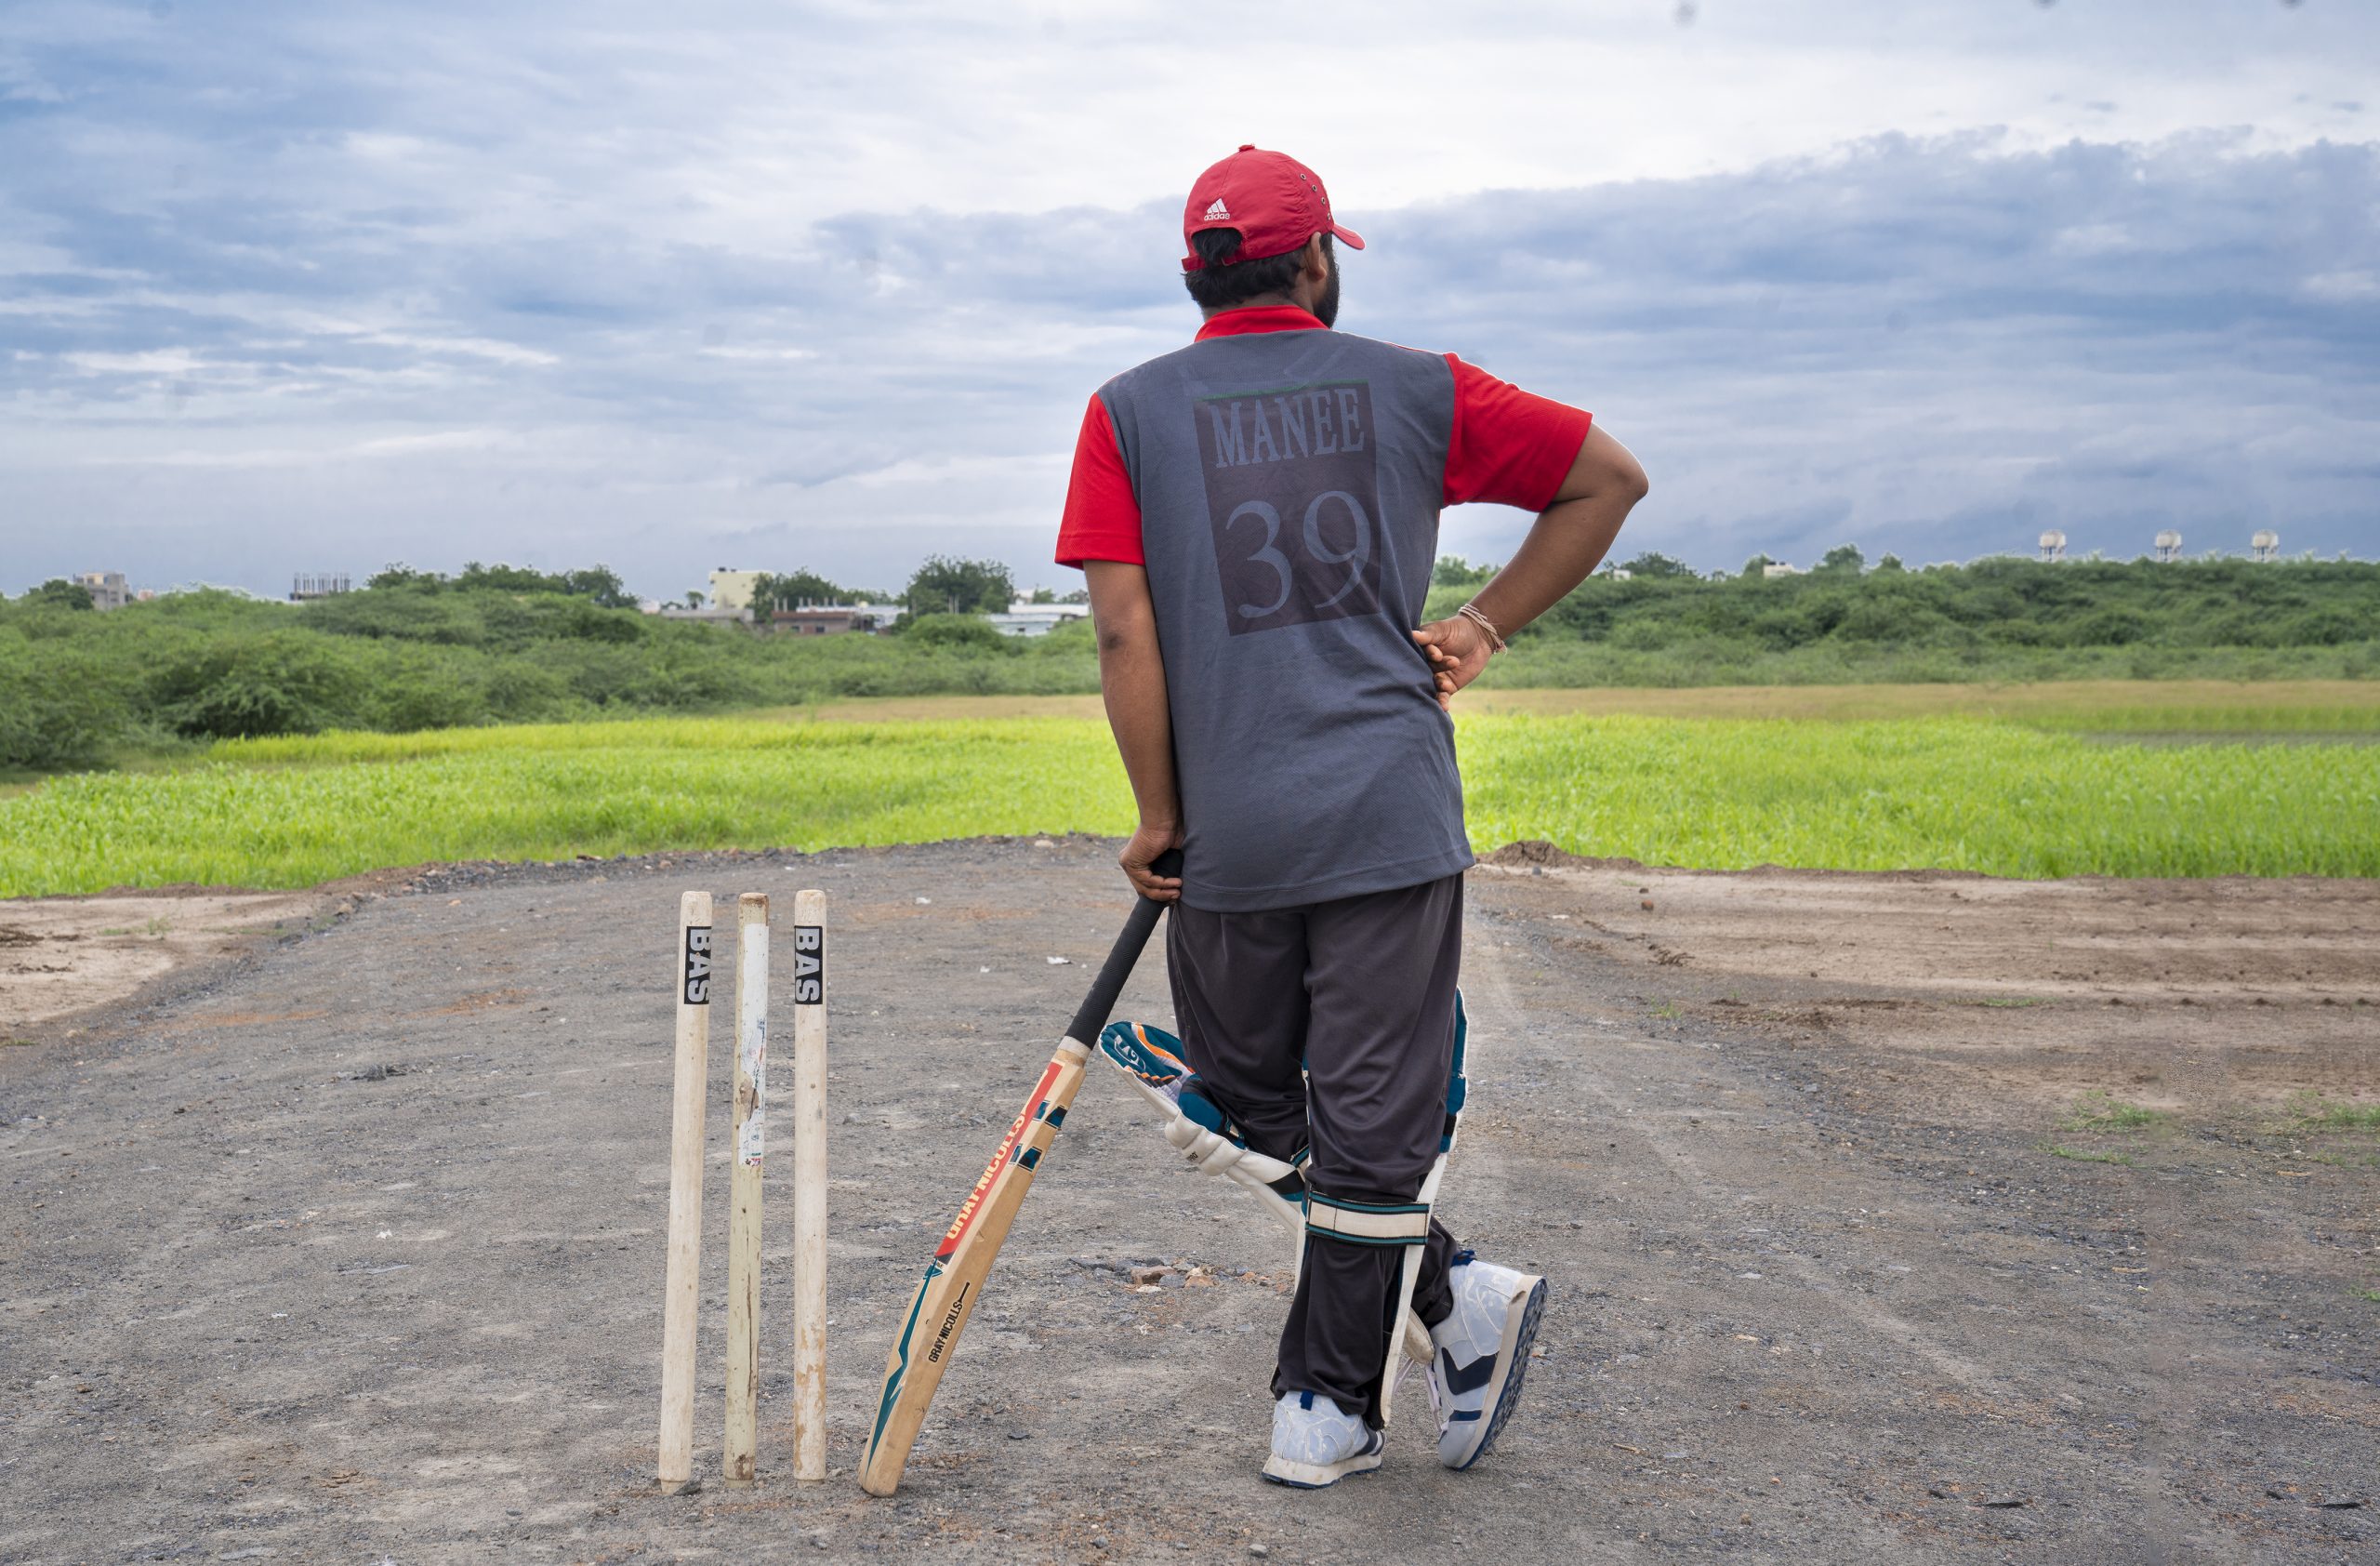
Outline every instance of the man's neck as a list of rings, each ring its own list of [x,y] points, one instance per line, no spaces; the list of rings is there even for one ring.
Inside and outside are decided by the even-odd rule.
[[[1312,308],[1289,294],[1277,292],[1259,296],[1226,306],[1202,312],[1202,319],[1210,321],[1221,315],[1242,310],[1271,308],[1296,308],[1312,314]]]

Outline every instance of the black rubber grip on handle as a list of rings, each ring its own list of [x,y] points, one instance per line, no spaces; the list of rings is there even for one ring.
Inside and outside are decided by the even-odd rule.
[[[1095,1045],[1099,1032],[1104,1027],[1165,906],[1143,896],[1137,902],[1099,972],[1089,993],[1064,1036],[1088,1047]],[[1150,869],[1161,876],[1178,875],[1182,861],[1179,850],[1169,850],[1155,860]]]

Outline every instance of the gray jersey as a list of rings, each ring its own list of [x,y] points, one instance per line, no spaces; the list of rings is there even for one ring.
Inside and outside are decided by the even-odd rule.
[[[1183,901],[1220,913],[1289,907],[1433,882],[1471,865],[1450,719],[1436,704],[1429,661],[1413,642],[1435,562],[1457,392],[1446,358],[1339,332],[1313,328],[1211,337],[1120,375],[1100,392],[1142,514],[1142,541],[1168,680],[1184,841]]]

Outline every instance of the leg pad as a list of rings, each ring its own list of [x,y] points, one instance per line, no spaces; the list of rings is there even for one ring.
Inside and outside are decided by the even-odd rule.
[[[1305,1226],[1309,1236],[1319,1235],[1352,1243],[1382,1246],[1421,1246],[1428,1241],[1431,1207],[1427,1201],[1390,1204],[1369,1203],[1333,1198],[1308,1188],[1305,1209]]]

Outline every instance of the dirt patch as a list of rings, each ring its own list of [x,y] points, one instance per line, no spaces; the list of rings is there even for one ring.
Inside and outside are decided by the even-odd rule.
[[[2373,1049],[2380,1041],[2380,897],[2372,883],[2320,879],[2014,882],[1955,872],[1684,871],[1578,858],[1544,844],[1515,844],[1488,856],[1493,874],[1522,877],[1555,943],[1591,932],[1595,949],[1620,964],[1658,969],[1669,1005],[1727,1010],[1799,1047],[1804,1033],[1903,1058],[1924,1095],[1951,1085],[1983,1095],[1985,1114],[2021,1099],[2030,1112],[2085,1091],[2153,1088],[2186,1108],[2278,1104],[2302,1093],[2360,1093],[2374,1084]]]
[[[327,1008],[311,1008],[300,1011],[274,1013],[238,1010],[193,1013],[187,1016],[185,1026],[192,1029],[204,1029],[222,1028],[249,1028],[285,1023],[311,1021],[329,1015]]]
[[[421,1016],[457,1016],[496,1009],[517,1008],[532,999],[532,991],[517,989],[503,989],[467,995],[454,1002],[421,1009],[410,1015]]]
[[[0,901],[0,1042],[33,1041],[80,1014],[99,1015],[192,965],[218,962],[251,951],[258,942],[292,933],[317,915],[325,899],[318,893],[263,893],[170,887],[146,894],[111,893],[99,896]]]
[[[1071,841],[405,872],[409,887],[78,1020],[72,1046],[0,1051],[0,1168],[8,1172],[0,1301],[0,1559],[839,1559],[963,1561],[1378,1560],[1460,1552],[1509,1560],[2326,1562],[2370,1558],[2380,1504],[2380,1134],[2304,1113],[2304,1088],[2340,1107],[2380,1103],[2372,883],[2020,883],[1516,865],[1473,874],[1464,951],[1472,1093],[1441,1212],[1483,1254],[1545,1273],[1552,1298],[1522,1413],[1479,1468],[1451,1475],[1432,1455],[1426,1397],[1408,1384],[1382,1475],[1315,1496],[1260,1484],[1285,1247],[1244,1197],[1180,1165],[1136,1097],[1106,1074],[1088,1082],[992,1277],[897,1500],[868,1502],[849,1480],[886,1349],[927,1254],[1031,1081],[1122,915],[1112,843]],[[832,946],[828,1483],[787,1481],[785,1176],[772,1160],[763,1314],[761,1486],[719,1489],[717,1385],[699,1400],[698,1495],[664,1501],[651,1492],[669,1115],[669,965],[679,891],[826,889]],[[715,1016],[702,1364],[714,1379],[721,1353],[725,1036]],[[1162,951],[1152,947],[1121,1013],[1166,1019]]]

